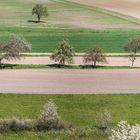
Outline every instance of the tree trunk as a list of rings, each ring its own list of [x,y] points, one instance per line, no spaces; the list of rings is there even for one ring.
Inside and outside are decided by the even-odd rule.
[[[0,66],[2,63],[2,59],[0,59]]]
[[[38,23],[40,23],[40,16],[38,16]]]
[[[96,61],[94,61],[94,67],[96,67]]]
[[[63,59],[58,63],[61,65],[65,65],[65,60]]]
[[[62,63],[62,65],[65,65],[65,60],[63,60]]]
[[[131,59],[131,63],[132,61],[131,66],[132,68],[134,65],[134,61],[135,63],[136,57],[134,55]]]
[[[132,67],[134,66],[134,61],[136,60],[132,60],[131,68]]]
[[[132,63],[131,62],[131,67],[135,66],[134,65],[134,63],[136,59],[136,54],[132,54],[134,55],[130,55],[129,58],[129,59]]]

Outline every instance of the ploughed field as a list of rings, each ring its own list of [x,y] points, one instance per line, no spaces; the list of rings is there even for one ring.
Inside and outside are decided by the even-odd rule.
[[[140,83],[140,70],[138,69],[131,69],[128,67],[116,67],[121,69],[115,69],[115,67],[103,67],[99,67],[99,69],[87,69],[87,70],[79,66],[72,67],[72,66],[65,67],[61,69],[61,67],[54,66],[36,65],[35,66],[29,65],[30,66],[24,65],[19,65],[15,66],[11,65],[7,65],[7,67],[20,68],[24,68],[24,69],[19,69],[15,70],[15,69],[4,70],[0,71],[1,78],[0,85],[0,92],[3,93],[15,93],[20,94],[24,93],[45,94],[96,94],[113,94],[111,93],[121,94],[130,93],[128,94],[135,93],[139,93],[140,89],[140,87],[138,83]],[[25,70],[25,68],[38,68],[38,69],[27,69]],[[39,69],[40,68],[45,68],[45,67],[49,69]],[[108,68],[113,68],[111,69]]]
[[[112,0],[114,1],[110,0],[101,0],[103,1],[95,0],[77,0],[77,2],[84,4],[96,6],[98,7],[107,9],[121,13],[135,17],[140,18],[140,10],[139,12],[140,1],[138,0]],[[74,1],[76,0],[72,0]]]

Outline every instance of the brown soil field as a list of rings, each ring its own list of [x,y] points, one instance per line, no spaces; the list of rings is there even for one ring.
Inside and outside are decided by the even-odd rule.
[[[0,70],[1,79],[0,82],[0,93],[16,93],[21,94],[25,93],[30,94],[32,93],[37,94],[100,94],[121,93],[140,93],[140,70],[136,69],[122,70],[72,70],[59,70],[55,69],[53,70]]]
[[[78,2],[84,4],[91,5],[106,9],[114,11],[125,14],[131,16],[138,18],[140,18],[140,1],[138,0],[73,0],[74,2]]]

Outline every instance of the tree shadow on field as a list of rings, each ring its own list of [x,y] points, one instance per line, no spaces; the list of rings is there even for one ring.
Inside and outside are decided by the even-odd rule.
[[[18,65],[16,64],[6,64],[2,63],[4,64],[0,64],[0,69],[12,69]]]
[[[57,68],[55,69],[59,68],[62,69],[60,68],[64,69],[62,68],[67,69],[92,69],[101,68],[105,66],[100,66],[86,65],[67,65],[53,64],[49,64],[51,65],[46,65],[50,68]]]
[[[129,69],[134,68],[138,68],[140,67],[136,67],[124,66],[107,66],[99,65],[93,66],[95,65],[80,65],[79,67],[82,69]]]
[[[46,21],[40,21],[40,22],[36,20],[29,20],[26,22],[37,23],[46,23]]]
[[[99,66],[89,65],[80,65],[78,66],[82,69],[95,69],[103,66]]]
[[[62,68],[69,69],[74,69],[72,68],[77,69],[91,69],[102,68],[105,66],[98,66],[100,65],[95,66],[91,65],[67,65],[53,64],[49,64],[51,65],[46,65],[50,68],[58,68],[62,69],[60,68],[64,69]]]
[[[73,66],[71,65],[65,65],[55,64],[51,64],[46,66],[49,66],[47,67],[54,68],[73,68]]]

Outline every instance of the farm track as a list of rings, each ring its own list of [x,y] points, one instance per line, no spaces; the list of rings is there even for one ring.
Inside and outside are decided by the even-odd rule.
[[[140,91],[140,70],[136,69],[126,70],[127,69],[119,70],[70,70],[66,69],[60,70],[56,69],[52,70],[31,70],[27,69],[29,70],[1,70],[0,73],[1,77],[0,84],[0,93],[21,93],[48,94],[98,94],[125,93],[139,93]]]
[[[12,61],[8,62],[10,61],[6,62],[8,61],[3,61],[4,63],[17,64],[45,64],[43,65],[50,64],[54,64],[55,62],[49,59],[51,58],[48,56],[37,56],[39,57],[32,56],[28,57],[30,56],[26,57],[22,59],[20,60],[22,61]],[[108,63],[104,64],[100,64],[102,65],[107,66],[130,66],[130,62],[128,58],[129,57],[107,57],[107,59]],[[74,59],[74,64],[71,65],[83,65],[83,57],[81,56],[82,54],[78,56],[75,56]],[[137,59],[135,63],[135,66],[140,67],[140,57],[137,57]]]

